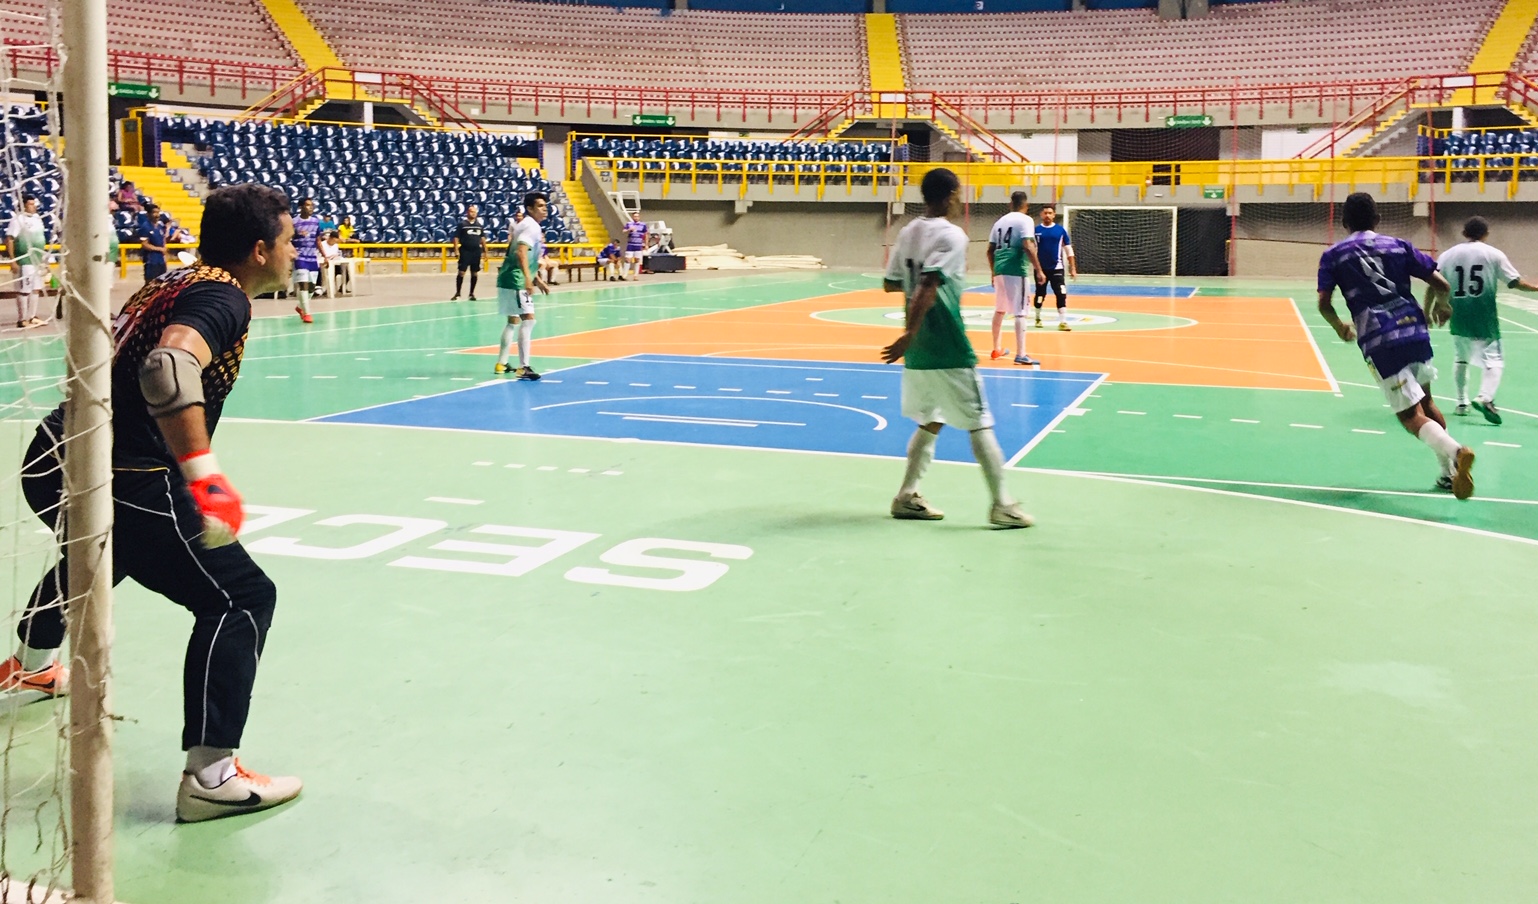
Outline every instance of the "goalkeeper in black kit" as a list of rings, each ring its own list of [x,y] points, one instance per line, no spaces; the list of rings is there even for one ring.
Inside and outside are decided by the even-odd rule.
[[[236,539],[244,517],[241,501],[210,449],[224,401],[238,376],[251,317],[251,297],[286,287],[296,258],[289,200],[281,191],[246,183],[217,190],[205,201],[198,263],[151,280],[129,300],[114,322],[112,461],[114,584],[126,577],[186,608],[195,618],[184,664],[184,721],[182,744],[187,756],[175,807],[178,821],[194,822],[266,809],[296,798],[302,786],[298,778],[261,775],[243,768],[235,756],[247,719],[257,668],[276,603],[276,587]],[[70,674],[56,656],[65,636],[68,565],[63,557],[38,583],[18,624],[19,652],[0,666],[0,691],[18,704],[66,695]],[[40,423],[22,469],[22,491],[30,507],[57,532],[63,515],[64,405]]]

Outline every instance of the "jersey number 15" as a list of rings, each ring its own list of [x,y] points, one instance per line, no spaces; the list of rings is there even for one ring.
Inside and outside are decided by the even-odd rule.
[[[1468,268],[1467,277],[1463,266],[1454,266],[1453,273],[1455,278],[1454,285],[1454,294],[1460,297],[1472,297],[1482,295],[1485,287],[1485,281],[1482,272],[1484,268],[1484,264],[1476,264]]]

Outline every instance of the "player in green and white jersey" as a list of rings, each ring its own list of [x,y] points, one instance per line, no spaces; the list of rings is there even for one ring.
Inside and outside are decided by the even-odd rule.
[[[1004,461],[976,366],[977,360],[961,316],[961,295],[964,290],[968,236],[947,218],[960,213],[960,182],[952,171],[940,167],[925,174],[921,186],[927,214],[903,227],[892,250],[882,286],[886,292],[902,292],[906,300],[906,331],[881,353],[885,362],[904,361],[901,412],[919,424],[907,447],[907,468],[901,489],[891,504],[892,517],[907,520],[940,520],[944,514],[930,506],[918,492],[919,482],[933,458],[937,437],[945,423],[969,431],[973,453],[983,471],[992,499],[989,522],[1003,528],[1031,527],[1032,520],[1010,496],[1004,485]]]
[[[1037,282],[1044,282],[1045,276],[1037,255],[1034,224],[1025,211],[1028,198],[1026,192],[1016,191],[1011,194],[1011,210],[995,222],[991,230],[987,253],[993,277],[996,305],[991,327],[992,343],[991,358],[995,360],[1009,353],[1001,347],[1001,327],[1006,314],[1013,314],[1016,343],[1014,360],[1016,364],[1039,365],[1025,352],[1026,283],[1027,265],[1033,268]]]
[[[1491,423],[1498,425],[1503,421],[1494,402],[1504,368],[1497,301],[1499,286],[1538,292],[1538,286],[1523,280],[1504,252],[1487,243],[1489,228],[1484,218],[1473,217],[1464,225],[1463,234],[1468,240],[1447,250],[1439,259],[1439,269],[1452,286],[1450,330],[1454,337],[1455,349],[1454,377],[1457,394],[1456,415],[1466,415],[1470,405],[1468,394],[1468,371],[1471,363],[1481,370],[1480,390],[1471,405]]]
[[[38,211],[39,203],[35,196],[25,195],[22,202],[22,210],[13,215],[7,225],[5,233],[6,250],[14,277],[13,283],[16,294],[17,328],[24,329],[45,325],[37,316],[37,295],[43,291],[47,276],[46,227]]]

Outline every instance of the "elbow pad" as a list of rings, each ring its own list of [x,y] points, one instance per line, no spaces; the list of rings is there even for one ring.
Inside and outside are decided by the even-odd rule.
[[[179,348],[159,346],[150,351],[139,371],[139,385],[147,404],[148,412],[154,417],[159,418],[195,405],[204,405],[205,399],[202,382],[202,366],[192,352]]]

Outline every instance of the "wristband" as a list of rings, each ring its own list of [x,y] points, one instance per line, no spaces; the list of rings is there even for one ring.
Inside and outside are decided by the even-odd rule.
[[[178,464],[185,479],[190,483],[201,480],[222,472],[216,458],[211,449],[203,449],[178,458]]]

